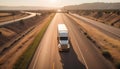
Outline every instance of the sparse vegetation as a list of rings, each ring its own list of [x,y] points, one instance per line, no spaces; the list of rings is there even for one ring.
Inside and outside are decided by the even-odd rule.
[[[45,14],[44,12],[43,16],[30,18],[31,19],[21,20],[20,21],[7,25],[1,27],[12,31],[13,32],[18,33],[16,34],[11,35],[15,37],[6,37],[5,35],[1,36],[0,37],[1,42],[0,43],[2,43],[2,45],[0,46],[2,46],[12,39],[19,35],[20,34],[26,31],[27,30],[29,30],[27,29],[35,25],[36,25],[37,22],[44,18],[49,14],[51,13],[47,13]],[[4,39],[7,38],[9,39]],[[6,29],[5,31],[7,31]],[[1,39],[2,39],[2,40],[1,41]]]
[[[120,69],[120,61],[117,61],[115,64],[117,69]]]
[[[20,23],[24,25],[24,20],[20,20]]]
[[[119,15],[120,10],[84,10],[82,11],[78,11],[80,12],[76,14],[78,14],[86,17],[91,19],[99,21],[107,25],[110,25],[114,27],[120,28],[120,15],[119,17],[120,13]],[[103,42],[107,42],[105,44],[110,44],[107,46],[111,46],[111,49],[110,47],[106,47],[108,48],[105,47],[106,45],[102,48],[106,48],[105,50],[100,48],[102,50],[102,54],[105,58],[109,60],[115,65],[117,69],[120,69],[120,62],[116,62],[119,61],[119,57],[116,56],[119,55],[119,52],[116,51],[119,49],[119,45],[113,45],[116,43],[112,44],[114,42],[110,43],[105,41]],[[90,13],[87,15],[83,15],[87,12],[84,11],[86,11]],[[112,48],[116,48],[116,50],[114,49]],[[115,53],[116,52],[118,53]]]
[[[104,50],[102,51],[102,55],[106,58],[111,61],[113,61],[112,55],[108,52],[110,51]]]
[[[119,51],[120,51],[119,47],[120,45],[119,41],[120,43],[120,41],[116,39],[110,37],[102,32],[91,26],[86,24],[82,21],[78,21],[80,22],[80,26],[83,26],[81,28],[85,30],[87,32],[83,32],[89,40],[93,41],[94,45],[95,43],[97,48],[98,47],[102,53],[102,54],[105,58],[109,60],[114,64],[117,63],[115,62],[120,60],[119,54],[120,55]],[[81,11],[81,14],[84,13],[85,9],[84,11]],[[90,11],[93,13],[94,13],[94,11]],[[76,19],[75,19],[76,21],[78,20]]]
[[[30,14],[21,13],[17,11],[2,12],[0,10],[0,23],[7,21],[8,21],[21,18],[29,15]]]
[[[35,38],[35,36],[32,37],[32,35],[30,35],[32,37],[32,39],[30,39],[30,41],[27,40],[26,44],[28,44],[27,46],[22,47],[22,51],[20,52],[21,49],[20,50],[17,49],[16,43],[19,43],[19,44],[17,44],[18,46],[23,46],[24,44],[21,42],[22,39],[24,41],[23,39],[24,39],[24,36],[26,37],[26,33],[28,36],[29,34],[27,34],[28,32],[31,31],[31,29],[34,29],[35,27],[34,25],[42,23],[44,21],[44,19],[46,19],[48,16],[51,15],[51,13],[47,12],[46,13],[44,12],[42,15],[42,16],[37,16],[37,17],[34,17],[29,19],[26,19],[26,20],[25,19],[24,20],[22,20],[15,23],[9,24],[8,25],[3,25],[3,26],[1,26],[1,28],[0,28],[0,32],[2,32],[2,35],[0,35],[0,45],[1,45],[0,50],[1,52],[0,53],[1,57],[0,57],[0,69],[5,66],[4,65],[8,65],[8,66],[5,67],[9,68],[9,66],[11,67],[13,67],[13,65],[15,62],[19,57],[24,52],[33,39],[33,38]],[[13,61],[11,60],[10,61],[12,61],[9,65],[7,63],[10,60],[8,58],[11,58],[12,59],[12,58],[16,58],[16,60],[13,60]],[[13,53],[15,54],[15,53],[21,53],[21,54],[17,54],[17,56],[13,55]],[[12,42],[12,44],[7,44],[8,42],[14,41],[14,42]],[[15,39],[20,36],[20,38],[18,38],[17,40]],[[21,42],[23,44],[19,45],[20,43]],[[41,25],[44,25],[44,24],[41,24]],[[12,55],[12,56],[9,56],[9,55]],[[27,43],[28,41],[29,43]],[[5,56],[7,56],[6,58]],[[21,34],[22,34],[22,37]],[[51,17],[51,18],[53,18]],[[19,41],[20,40],[20,42]],[[8,51],[10,51],[8,52]],[[16,52],[16,51],[18,51]],[[37,32],[38,33],[38,32]],[[37,34],[36,34],[37,35]],[[29,37],[28,37],[29,38]],[[15,40],[15,41],[14,41]],[[21,48],[21,47],[20,47]]]
[[[51,18],[48,22],[49,23],[46,23],[45,27],[44,25],[42,29],[38,34],[32,43],[28,48],[23,54],[17,62],[14,67],[14,69],[27,69],[29,64],[30,63],[33,56],[39,44],[39,43],[41,40],[48,26],[51,21],[52,17]]]
[[[2,32],[0,32],[0,35],[2,35]]]
[[[120,28],[120,15],[119,17],[120,13],[120,10],[118,9],[110,9],[106,10],[72,10],[69,12],[75,13],[80,15],[94,20],[99,21],[102,23],[113,26],[119,28]]]

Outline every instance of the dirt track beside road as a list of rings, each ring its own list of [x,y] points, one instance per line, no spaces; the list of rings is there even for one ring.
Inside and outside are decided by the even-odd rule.
[[[44,17],[40,20],[38,20],[37,25],[36,27],[21,39],[17,42],[14,44],[13,48],[9,49],[11,50],[5,51],[7,52],[3,55],[2,55],[0,59],[2,60],[0,62],[3,64],[0,65],[0,69],[9,69],[7,68],[12,69],[13,66],[16,61],[20,56],[27,48],[31,43],[39,31],[41,30],[42,26],[44,26],[46,21],[49,21],[47,20],[51,18],[49,17],[53,14],[48,14],[50,15],[42,16]]]

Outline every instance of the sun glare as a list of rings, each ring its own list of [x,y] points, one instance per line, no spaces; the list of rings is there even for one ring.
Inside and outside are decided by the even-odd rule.
[[[58,9],[57,12],[61,12],[63,10]]]
[[[57,0],[50,0],[51,3],[57,3]]]

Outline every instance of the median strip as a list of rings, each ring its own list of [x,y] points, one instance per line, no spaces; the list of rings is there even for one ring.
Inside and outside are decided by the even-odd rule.
[[[16,63],[14,67],[12,68],[15,69],[27,69],[29,65],[30,61],[31,63],[32,57],[33,57],[36,50],[37,49],[40,42],[45,32],[51,21],[54,16],[53,14],[51,18],[50,16],[50,18],[47,22],[42,28],[35,38],[33,42],[31,44],[23,54],[22,56],[21,54],[21,56],[17,62]]]

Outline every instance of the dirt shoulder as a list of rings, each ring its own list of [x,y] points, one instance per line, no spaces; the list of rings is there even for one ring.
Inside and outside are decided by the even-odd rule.
[[[0,12],[0,17],[10,16],[12,14],[10,13],[4,12]]]
[[[7,51],[8,52],[1,57],[1,59],[2,57],[4,61],[1,62],[4,62],[0,65],[0,69],[9,69],[7,68],[12,69],[12,68],[15,63],[17,59],[18,61],[18,59],[22,54],[28,47],[31,43],[42,28],[46,23],[46,21],[48,21],[51,17],[52,15],[53,17],[53,14],[49,14],[51,15],[48,15],[43,19],[39,21],[38,22],[35,28],[32,30],[21,39],[14,44],[13,48],[11,48],[11,49]]]
[[[95,20],[108,25],[118,28],[120,28],[120,10],[77,10],[72,12],[88,18]]]
[[[79,22],[80,27],[82,28],[84,32],[83,32],[89,40],[93,42],[96,46],[96,47],[100,49],[101,53],[101,55],[104,50],[105,50],[109,52],[112,56],[113,60],[109,60],[114,64],[115,64],[119,62],[120,60],[120,40],[118,40],[114,38],[112,38],[108,36],[102,32],[93,27],[92,26],[85,23],[84,22],[77,19],[71,16],[69,17],[72,17],[78,24]]]

